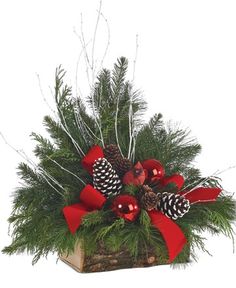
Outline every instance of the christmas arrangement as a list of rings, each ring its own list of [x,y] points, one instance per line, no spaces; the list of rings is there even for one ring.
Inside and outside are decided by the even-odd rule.
[[[142,116],[146,109],[146,104],[141,95],[126,78],[128,64],[126,59],[122,57],[115,63],[113,71],[102,69],[86,103],[77,97],[72,97],[72,88],[64,84],[65,71],[60,67],[55,72],[55,101],[57,110],[55,117],[47,116],[43,120],[51,139],[45,138],[35,133],[31,135],[37,143],[34,152],[40,163],[20,163],[18,172],[24,184],[14,192],[13,211],[9,221],[13,226],[12,243],[2,251],[8,254],[26,251],[34,255],[33,263],[50,252],[57,253],[62,260],[81,272],[103,271],[131,267],[140,267],[164,264],[186,263],[196,258],[195,249],[200,248],[207,253],[201,232],[209,231],[213,234],[221,233],[232,238],[233,234],[232,224],[235,219],[235,203],[232,197],[224,191],[216,174],[209,177],[202,177],[200,171],[192,165],[194,159],[200,152],[201,148],[195,139],[191,138],[188,131],[164,122],[161,114],[154,115],[148,123],[143,123]]]

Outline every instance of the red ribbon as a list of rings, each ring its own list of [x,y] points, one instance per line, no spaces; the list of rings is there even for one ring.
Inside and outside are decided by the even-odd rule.
[[[81,224],[83,216],[92,211],[101,209],[106,200],[102,193],[101,193],[95,189],[90,185],[86,185],[84,189],[81,191],[80,195],[80,199],[81,203],[71,205],[63,208],[63,213],[65,217],[69,229],[72,234],[74,234]]]
[[[205,202],[211,202],[215,201],[222,190],[223,189],[217,188],[207,188],[201,187],[199,188],[193,189],[192,191],[186,192],[180,192],[179,194],[184,196],[187,200],[188,199],[191,204]]]
[[[168,249],[169,257],[169,262],[172,262],[181,251],[187,242],[187,240],[185,236],[182,231],[177,224],[163,214],[162,212],[154,210],[150,210],[152,211],[148,211],[149,216],[151,220],[152,225],[154,225],[161,233],[166,243]]]
[[[86,207],[82,204],[78,203],[80,204],[76,204],[64,207],[63,209],[63,213],[67,223],[69,230],[73,235],[81,224],[82,220],[82,217],[88,213],[89,212]]]
[[[161,179],[160,182],[162,186],[165,186],[171,183],[174,183],[178,189],[179,190],[181,189],[184,183],[184,179],[182,175],[178,174],[174,174],[170,176],[166,176]]]
[[[92,176],[93,172],[93,165],[95,161],[99,158],[103,158],[104,156],[103,150],[100,146],[96,145],[94,145],[85,156],[82,160],[82,165]]]

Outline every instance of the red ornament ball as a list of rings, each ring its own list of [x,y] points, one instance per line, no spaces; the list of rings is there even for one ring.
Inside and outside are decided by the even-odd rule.
[[[146,160],[141,163],[144,169],[145,171],[146,169],[146,176],[148,181],[150,182],[157,181],[164,177],[165,173],[164,167],[162,165],[158,160],[154,159],[150,159]]]
[[[135,197],[128,195],[118,195],[113,201],[111,209],[116,215],[129,221],[134,221],[137,217],[140,211],[140,207],[139,207],[137,199]]]

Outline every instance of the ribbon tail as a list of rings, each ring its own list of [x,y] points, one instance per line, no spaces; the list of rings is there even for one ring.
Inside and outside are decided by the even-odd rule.
[[[67,223],[69,229],[72,234],[74,234],[81,224],[82,220],[82,217],[88,213],[89,212],[85,207],[84,205],[80,204],[75,204],[73,205],[67,206],[63,208],[63,213]]]
[[[148,212],[152,224],[159,230],[163,237],[166,243],[169,255],[169,262],[171,263],[178,255],[180,253],[187,242],[187,240],[185,236],[179,226],[174,222],[163,214],[162,212],[153,210]]]
[[[210,202],[215,201],[222,190],[223,189],[217,188],[207,188],[199,187],[201,188],[197,188],[189,192],[182,194],[185,198],[189,200],[190,203],[193,204],[199,202]]]

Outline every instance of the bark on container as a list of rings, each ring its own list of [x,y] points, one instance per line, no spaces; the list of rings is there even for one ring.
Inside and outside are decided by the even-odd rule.
[[[96,253],[91,256],[86,256],[80,244],[75,248],[74,253],[67,255],[65,254],[60,256],[60,259],[75,270],[79,272],[87,273],[92,272],[97,272],[108,271],[127,268],[133,268],[154,266],[159,265],[168,264],[167,261],[162,261],[158,260],[158,256],[154,252],[153,250],[149,249],[143,253],[140,253],[136,258],[131,256],[129,252],[124,250],[117,252],[109,253],[105,251],[101,246]],[[185,262],[189,262],[189,258],[186,258]]]

